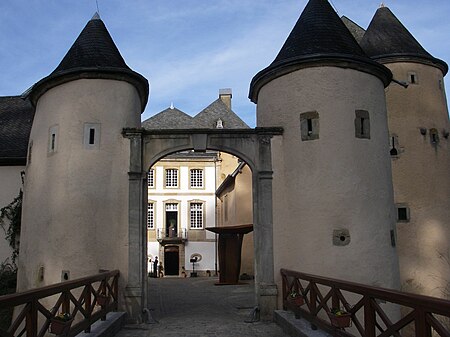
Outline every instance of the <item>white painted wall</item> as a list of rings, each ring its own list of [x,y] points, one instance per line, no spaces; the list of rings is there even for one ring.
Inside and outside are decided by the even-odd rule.
[[[281,290],[280,268],[286,268],[330,277],[392,288],[399,288],[398,261],[395,247],[391,247],[390,230],[395,228],[393,193],[389,152],[385,96],[382,82],[374,76],[354,70],[331,67],[313,67],[299,70],[280,77],[266,84],[259,93],[257,111],[258,126],[283,126],[284,136],[274,138],[272,142],[273,183],[274,249],[275,276]],[[300,113],[318,111],[320,118],[320,136],[318,140],[302,141],[300,135]],[[370,114],[371,140],[355,138],[354,118],[356,109],[368,110]],[[336,228],[350,230],[351,242],[346,246],[333,246],[333,232]]]
[[[21,175],[21,171],[25,170],[25,166],[0,166],[1,187],[0,194],[0,208],[4,207],[11,203],[18,195],[19,191],[22,187]],[[0,227],[0,263],[11,257],[12,251],[8,243],[5,238],[5,234],[4,230]]]
[[[141,102],[135,86],[123,81],[92,79],[80,79],[54,87],[41,96],[38,102],[30,139],[33,143],[32,157],[26,169],[26,180],[24,188],[24,206],[19,264],[18,287],[20,291],[60,282],[62,270],[69,270],[72,279],[97,273],[99,269],[120,269],[120,286],[122,290],[127,283],[128,271],[128,200],[129,140],[124,138],[121,133],[124,127],[140,127]],[[96,149],[85,149],[83,144],[84,123],[101,123],[100,146]],[[57,153],[48,153],[49,128],[54,125],[58,125],[59,135],[57,142]],[[38,280],[38,269],[44,267],[44,280]]]

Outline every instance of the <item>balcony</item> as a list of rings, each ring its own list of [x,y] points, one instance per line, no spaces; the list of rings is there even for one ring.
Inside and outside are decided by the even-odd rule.
[[[179,231],[175,230],[157,229],[157,240],[160,244],[164,245],[169,244],[175,244],[184,243],[187,239],[187,229],[184,228],[180,230]]]

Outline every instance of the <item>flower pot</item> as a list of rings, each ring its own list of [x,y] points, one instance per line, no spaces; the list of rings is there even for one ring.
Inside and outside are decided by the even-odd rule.
[[[105,295],[100,295],[102,294],[98,295],[97,296],[97,304],[101,306],[105,306],[109,304],[110,299],[111,298]]]
[[[296,306],[300,306],[304,304],[305,303],[304,300],[303,296],[297,296],[295,297],[288,297],[288,302]]]
[[[331,323],[334,327],[341,328],[349,327],[351,324],[351,314],[349,313],[344,313],[340,315],[337,315],[332,313],[328,313]]]
[[[51,321],[50,328],[50,332],[57,335],[65,335],[69,332],[73,319],[67,320],[69,321],[64,321],[60,319],[54,318],[52,318]]]

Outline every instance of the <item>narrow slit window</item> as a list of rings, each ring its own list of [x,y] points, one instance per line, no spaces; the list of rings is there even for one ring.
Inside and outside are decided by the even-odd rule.
[[[85,123],[84,126],[84,139],[83,141],[85,150],[86,149],[90,149],[90,150],[99,148],[100,140],[100,132],[101,128],[99,123]]]
[[[394,157],[398,156],[399,153],[398,148],[398,137],[394,135],[393,134],[390,138],[390,154],[393,158]]]
[[[49,132],[48,149],[48,153],[53,153],[57,152],[58,142],[58,127],[59,126],[55,125],[51,127],[50,126]]]
[[[90,128],[89,131],[89,143],[90,145],[94,145],[95,143],[95,130],[94,128]]]
[[[300,116],[300,124],[301,140],[304,141],[310,140],[314,140],[319,138],[319,114],[315,111],[310,112],[301,113]]]

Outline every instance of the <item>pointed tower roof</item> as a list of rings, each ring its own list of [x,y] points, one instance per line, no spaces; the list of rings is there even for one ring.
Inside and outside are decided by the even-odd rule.
[[[390,81],[392,75],[388,69],[370,59],[361,48],[345,25],[333,9],[327,0],[310,0],[274,61],[269,66],[258,73],[251,82],[249,98],[256,103],[259,91],[263,85],[278,77],[302,68],[314,66],[325,66],[330,65],[339,67],[352,68],[376,75],[387,85]]]
[[[380,7],[376,12],[366,31],[361,42],[361,46],[369,56],[378,61],[383,62],[414,61],[422,63],[430,64],[439,68],[446,74],[448,69],[447,64],[443,61],[435,58],[427,52],[397,18],[388,7]]]
[[[141,75],[130,69],[126,64],[103,22],[97,13],[93,17],[86,25],[74,43],[55,70],[51,74],[35,84],[31,92],[31,99],[34,105],[40,96],[48,90],[53,87],[66,82],[81,78],[101,78],[123,80],[128,82],[134,85],[138,91],[141,98],[142,110],[144,109],[148,98],[148,81]]]

